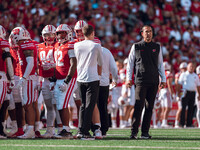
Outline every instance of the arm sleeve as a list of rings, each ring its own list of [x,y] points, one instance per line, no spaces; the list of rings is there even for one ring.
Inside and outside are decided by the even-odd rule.
[[[14,80],[14,74],[13,65],[10,57],[9,57],[6,59],[7,63],[7,67],[8,73],[10,77],[11,80]]]
[[[113,56],[109,50],[109,68],[111,75],[112,73],[113,81],[116,82],[117,82],[118,76],[118,71],[116,63]]]
[[[102,48],[101,47],[99,43],[98,45],[98,55],[97,59],[99,67],[100,66],[102,66],[103,62]]]
[[[161,78],[161,82],[166,82],[165,69],[164,71],[163,61],[162,50],[160,46],[160,50],[158,58],[158,71]]]
[[[133,68],[134,68],[135,54],[135,44],[134,44],[131,49],[130,53],[129,54],[127,66],[127,73],[126,80],[128,81],[132,80]]]
[[[34,66],[34,58],[29,56],[30,57],[26,57],[27,64],[24,75],[22,76],[25,78],[27,78],[31,72]]]

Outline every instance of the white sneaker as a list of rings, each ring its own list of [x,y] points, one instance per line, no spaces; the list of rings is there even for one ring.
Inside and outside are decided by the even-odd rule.
[[[164,128],[169,128],[172,127],[166,124],[162,124],[161,127]]]
[[[54,135],[53,129],[47,129],[45,133],[45,134],[42,135],[43,138],[52,138]]]
[[[95,130],[94,135],[95,139],[102,139],[103,138],[102,133],[100,129],[96,129],[98,130]]]
[[[10,132],[5,133],[7,134],[5,135],[10,136],[12,135],[18,131],[17,122],[16,121],[12,121],[11,124],[11,128]]]
[[[18,138],[23,139],[35,138],[35,132],[32,130],[27,130],[27,131],[24,135],[20,136],[16,137]]]

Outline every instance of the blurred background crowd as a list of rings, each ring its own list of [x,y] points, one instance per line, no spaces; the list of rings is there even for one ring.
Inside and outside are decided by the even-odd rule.
[[[65,22],[73,28],[75,24],[78,20],[82,19],[95,27],[96,35],[101,41],[103,46],[109,49],[116,59],[121,58],[123,59],[127,57],[133,43],[141,40],[140,29],[145,23],[153,26],[155,35],[154,41],[161,43],[163,52],[164,60],[168,61],[172,66],[173,73],[176,73],[181,62],[195,61],[199,66],[200,62],[200,15],[200,0],[0,0],[0,22],[5,28],[9,34],[14,27],[23,26],[30,32],[32,39],[42,43],[41,31],[46,24],[51,24],[56,27]]]

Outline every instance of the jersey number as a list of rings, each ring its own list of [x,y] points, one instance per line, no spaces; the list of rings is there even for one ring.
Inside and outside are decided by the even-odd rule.
[[[63,57],[63,55],[62,51],[55,51],[55,56],[56,66],[64,66],[64,63],[61,61]]]
[[[53,59],[53,50],[49,50],[46,56],[46,51],[41,51],[40,54],[40,58],[41,62],[46,61],[53,63],[54,62]]]

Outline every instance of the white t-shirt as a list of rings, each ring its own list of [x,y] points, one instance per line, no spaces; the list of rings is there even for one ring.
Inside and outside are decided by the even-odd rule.
[[[74,51],[77,61],[77,73],[78,73],[77,77],[77,81],[80,82],[91,82],[95,81],[100,80],[99,77],[97,70],[97,65],[102,66],[103,62],[102,51],[101,45],[93,42],[92,40],[86,40],[79,42],[75,43],[74,47]]]

